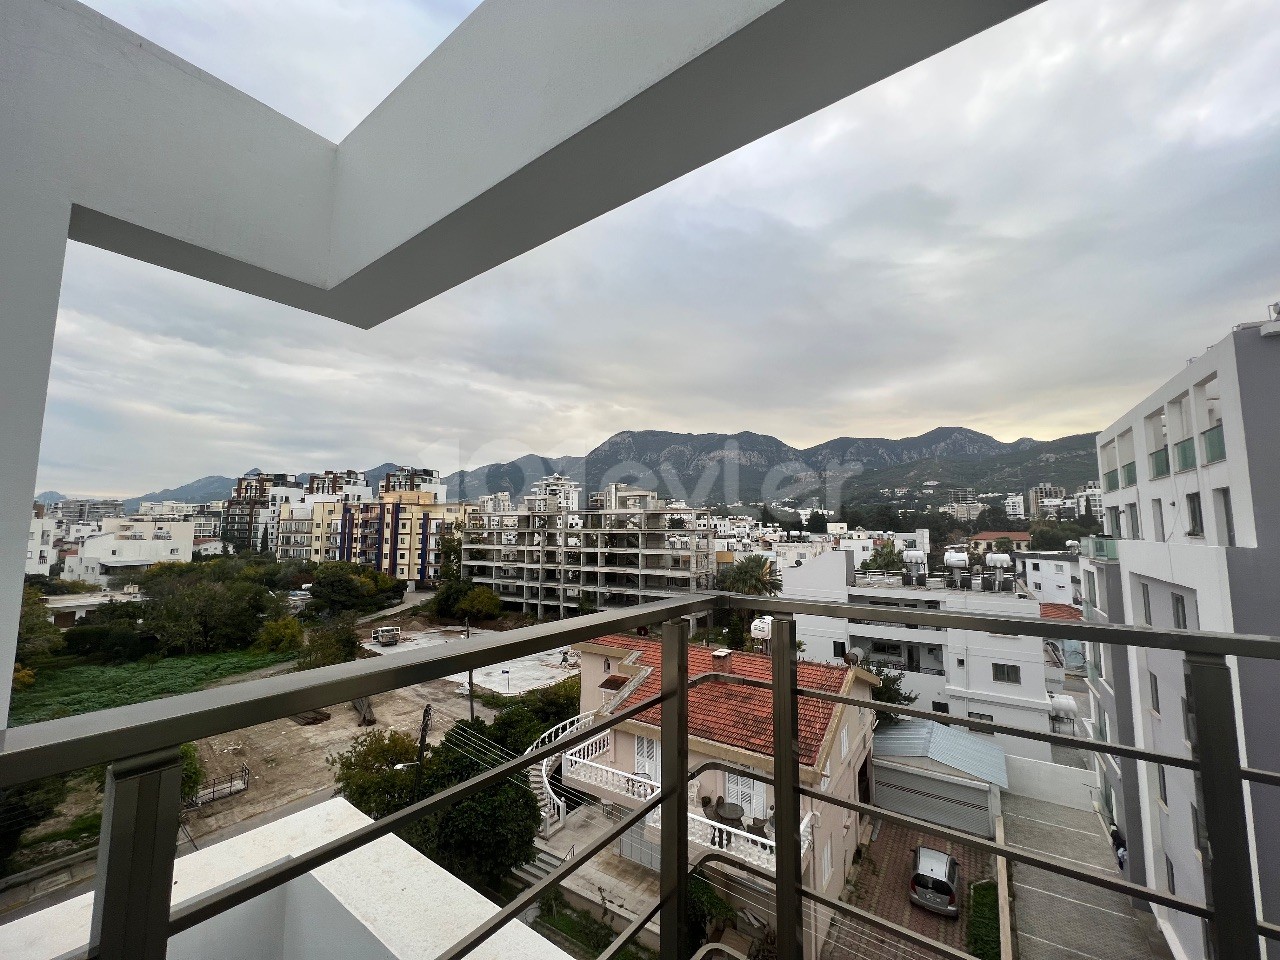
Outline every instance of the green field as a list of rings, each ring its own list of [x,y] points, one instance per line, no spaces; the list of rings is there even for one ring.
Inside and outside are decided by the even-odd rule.
[[[219,680],[284,662],[293,658],[293,654],[244,650],[101,666],[79,661],[62,667],[56,661],[37,667],[35,685],[13,693],[10,722],[15,726],[86,713],[199,690]]]

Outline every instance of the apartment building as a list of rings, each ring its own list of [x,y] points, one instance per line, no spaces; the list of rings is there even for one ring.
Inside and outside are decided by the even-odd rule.
[[[1091,480],[1077,488],[1074,497],[1077,517],[1082,517],[1088,515],[1100,521],[1103,515],[1102,496],[1102,487],[1099,480]]]
[[[27,543],[26,560],[24,571],[26,575],[48,575],[51,566],[58,561],[57,548],[58,521],[52,517],[45,516],[42,511],[34,511]]]
[[[688,708],[690,770],[712,759],[744,768],[744,773],[705,770],[690,785],[689,840],[693,856],[700,850],[726,850],[759,868],[774,870],[773,787],[746,775],[746,770],[771,778],[773,763],[772,701],[770,691],[721,682],[707,682],[690,691]],[[563,755],[563,785],[627,810],[654,796],[661,778],[660,707],[655,707]],[[799,707],[799,778],[803,785],[841,799],[870,801],[874,712],[802,697]],[[628,636],[612,635],[574,646],[581,658],[581,714],[605,717],[655,696],[661,688],[661,643]],[[802,873],[804,885],[835,898],[842,889],[862,833],[858,819],[843,809],[805,796],[801,801]],[[799,685],[868,700],[879,679],[860,668],[802,660],[798,667]],[[757,654],[692,646],[688,650],[689,676],[717,672],[764,680],[772,679],[771,658]],[[619,842],[619,855],[656,871],[660,838],[657,817],[630,830]],[[820,911],[806,926],[806,956],[819,957],[830,917]],[[751,879],[725,867],[720,881],[727,890]],[[739,808],[728,818],[718,800]]]
[[[1043,603],[1053,603],[1080,606],[1083,600],[1080,573],[1080,556],[1073,551],[1037,551],[1021,550],[1013,555],[1015,573],[1024,588],[1037,600]]]
[[[194,525],[189,521],[173,521],[160,519],[105,518],[100,532],[86,537],[75,552],[65,557],[62,579],[80,581],[106,587],[111,577],[140,573],[159,562],[189,562],[192,557],[194,541]]]
[[[491,587],[505,601],[536,617],[559,617],[587,609],[623,606],[710,588],[715,577],[713,547],[706,510],[668,504],[653,491],[615,482],[591,497],[591,507],[581,510],[581,487],[577,482],[555,475],[540,480],[518,505],[505,493],[480,498],[479,506],[468,518],[462,546],[464,573],[474,581]]]
[[[378,486],[378,493],[412,492],[433,494],[436,502],[444,502],[446,498],[446,488],[438,470],[405,466],[400,466],[386,474]]]
[[[1059,502],[1052,505],[1052,515],[1056,516],[1061,503],[1067,496],[1066,488],[1047,482],[1040,482],[1028,491],[1029,517],[1034,520],[1047,515],[1050,508],[1044,501],[1050,500]]]
[[[1050,697],[1063,689],[1064,676],[1062,656],[1037,637],[993,635],[976,631],[885,624],[798,614],[795,620],[806,658],[833,663],[845,662],[861,649],[863,663],[880,665],[903,673],[903,690],[917,695],[919,707],[1046,732],[1052,730],[1052,717],[1063,708]],[[801,566],[782,568],[783,598],[854,603],[869,606],[1040,617],[1040,603],[1010,589],[984,589],[981,576],[975,589],[958,589],[951,577],[923,575],[924,585],[918,585],[920,576],[859,570],[849,553],[833,552]],[[995,738],[1008,754],[1040,760],[1051,760],[1050,745],[1000,734]]]
[[[1009,494],[1002,503],[1006,514],[1011,519],[1026,520],[1026,507],[1024,497],[1020,494]]]
[[[1280,615],[1275,600],[1275,575],[1280,566],[1280,417],[1276,416],[1280,379],[1280,323],[1240,325],[1097,436],[1105,536],[1081,544],[1085,618],[1093,621],[1272,635],[1280,633]],[[1199,776],[1186,770],[1106,757],[1097,763],[1103,806],[1127,834],[1130,879],[1195,899],[1205,898],[1205,870],[1212,857],[1204,838]],[[1089,682],[1097,737],[1181,756],[1192,755],[1194,705],[1185,686],[1183,654],[1156,650],[1115,650],[1102,646],[1089,650]],[[1280,742],[1275,735],[1280,666],[1267,660],[1229,661],[1238,688],[1243,763],[1268,770],[1280,766]],[[1274,790],[1246,784],[1255,876],[1265,916],[1280,915],[1280,798]],[[1157,918],[1175,954],[1187,958],[1207,957],[1205,932],[1197,919],[1156,907]]]
[[[260,546],[272,500],[272,491],[279,487],[302,494],[302,488],[294,475],[282,474],[249,473],[238,479],[232,496],[227,502],[224,524],[224,537],[239,550],[256,550]],[[277,492],[276,507],[284,498]]]
[[[411,583],[427,585],[440,579],[441,549],[443,538],[459,534],[472,507],[468,504],[443,502],[439,497],[444,487],[437,483],[424,483],[424,489],[383,491],[373,502],[350,502],[342,504],[331,542],[337,558],[373,567],[387,575]]]
[[[930,549],[930,530],[921,527],[912,532],[869,531],[857,526],[852,532],[846,528],[835,535],[832,549],[854,553],[854,563],[859,566],[865,561],[869,560],[876,549],[886,544],[892,544],[896,551],[919,550],[928,553]]]
[[[122,500],[105,499],[67,498],[52,505],[52,511],[54,516],[66,523],[95,523],[110,517],[119,517],[124,515],[124,504]]]

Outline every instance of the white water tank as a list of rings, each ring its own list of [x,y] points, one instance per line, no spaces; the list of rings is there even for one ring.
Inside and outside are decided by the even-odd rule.
[[[1050,711],[1052,716],[1066,718],[1074,720],[1078,717],[1079,707],[1074,697],[1049,693]]]
[[[1012,566],[1012,559],[1008,554],[1002,553],[991,553],[986,555],[985,562],[987,567],[1004,569]]]
[[[907,564],[923,564],[927,563],[927,554],[922,550],[912,549],[903,552],[903,562]]]
[[[968,569],[969,565],[969,557],[967,551],[954,551],[948,550],[944,555],[944,563],[947,567],[955,569]]]
[[[754,620],[751,625],[750,634],[753,639],[762,640],[770,639],[772,634],[772,624],[773,620],[772,616],[764,616]]]

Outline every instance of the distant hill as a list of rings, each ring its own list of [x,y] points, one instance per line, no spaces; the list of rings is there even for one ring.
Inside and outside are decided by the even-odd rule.
[[[48,505],[54,504],[66,499],[68,496],[56,491],[45,491],[36,495],[34,499],[38,502]]]
[[[490,492],[526,493],[534,482],[551,473],[567,475],[592,492],[615,480],[657,489],[666,499],[682,499],[693,505],[817,498],[828,505],[881,498],[880,489],[907,488],[919,492],[926,481],[936,481],[939,497],[952,487],[973,487],[980,491],[1023,491],[1041,481],[1055,482],[1071,491],[1097,475],[1094,434],[1083,434],[1047,441],[1025,438],[1006,443],[965,427],[939,427],[919,436],[900,439],[839,437],[808,448],[795,448],[774,437],[750,432],[693,434],[648,430],[616,433],[583,457],[543,457],[531,455],[445,476],[449,499],[473,499]],[[230,497],[236,478],[211,475],[178,487],[155,491],[125,500],[126,510],[135,510],[143,500],[201,503]],[[364,471],[374,487],[397,465],[389,461]],[[48,491],[36,498],[49,504],[65,498],[60,492]],[[310,473],[296,474],[304,484]]]
[[[658,489],[662,496],[695,504],[744,502],[818,496],[824,502],[874,499],[882,488],[915,487],[935,479],[941,492],[950,487],[974,487],[980,490],[1023,490],[1043,480],[1074,488],[1097,476],[1093,433],[1044,442],[1025,437],[1008,444],[967,428],[942,426],[919,436],[901,439],[840,437],[805,449],[795,448],[774,437],[747,432],[735,434],[683,434],[660,431],[628,431],[614,435],[584,457],[546,458],[531,456],[446,476],[450,499],[471,499],[490,492],[521,494],[545,474],[559,472],[581,482],[591,492],[615,480]]]

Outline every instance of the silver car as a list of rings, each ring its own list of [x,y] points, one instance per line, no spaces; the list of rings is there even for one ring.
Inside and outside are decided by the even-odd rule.
[[[943,852],[925,847],[916,848],[910,887],[910,900],[923,908],[950,918],[958,918],[960,912],[958,899],[959,883],[959,865],[955,858]]]

